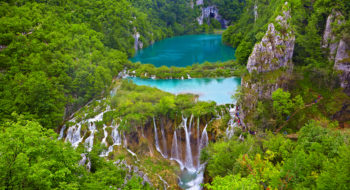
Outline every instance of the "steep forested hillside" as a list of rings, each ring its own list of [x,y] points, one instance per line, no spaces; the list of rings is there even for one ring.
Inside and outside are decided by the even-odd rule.
[[[237,94],[240,107],[238,123],[244,127],[235,130],[236,137],[211,144],[202,155],[202,159],[208,161],[207,171],[212,180],[205,186],[209,189],[224,189],[228,186],[238,189],[245,187],[249,189],[349,189],[349,172],[345,171],[349,169],[348,159],[349,139],[349,122],[350,118],[349,105],[350,101],[348,88],[349,80],[349,25],[350,1],[335,1],[319,0],[315,1],[301,0],[281,1],[277,0],[265,1],[254,1],[247,1],[244,11],[239,20],[231,25],[223,34],[223,41],[237,48],[236,53],[237,61],[242,64],[247,64],[247,71],[243,78],[241,91]]]
[[[177,163],[194,165],[203,177],[206,189],[350,189],[349,133],[350,121],[350,0],[44,0],[6,0],[0,2],[0,189],[133,189],[178,188],[179,168]],[[213,29],[222,29],[222,24],[230,26],[221,34],[223,42],[235,48],[235,60],[225,62],[196,64],[183,68],[162,66],[157,68],[151,64],[132,63],[128,60],[137,51],[167,37],[179,35],[218,32]],[[131,73],[135,76],[145,78],[153,76],[158,78],[225,77],[242,76],[242,86],[233,97],[237,105],[217,105],[213,102],[199,102],[196,96],[187,94],[176,96],[150,87],[138,86],[119,77]],[[178,152],[169,150],[179,146],[192,148],[193,152]],[[158,141],[158,135],[162,137],[162,146]]]
[[[98,96],[110,85],[113,78],[128,64],[127,57],[134,54],[135,35],[139,33],[141,37],[137,40],[145,46],[168,36],[178,35],[188,33],[200,32],[198,23],[194,19],[198,13],[197,9],[193,9],[189,6],[187,1],[177,2],[167,1],[163,2],[129,1],[116,1],[103,0],[99,1],[15,1],[1,2],[1,39],[0,43],[1,47],[1,109],[0,113],[2,120],[10,119],[12,111],[38,120],[44,127],[55,128],[67,116],[94,97]]]

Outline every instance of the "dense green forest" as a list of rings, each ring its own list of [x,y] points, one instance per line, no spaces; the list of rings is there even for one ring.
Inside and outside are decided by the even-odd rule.
[[[230,140],[224,135],[230,116],[227,111],[213,121],[216,113],[227,109],[228,105],[219,106],[212,102],[198,102],[196,96],[185,94],[176,96],[150,87],[138,86],[126,80],[117,79],[121,73],[142,77],[170,78],[193,77],[220,77],[241,76],[243,80],[266,83],[277,83],[280,76],[286,71],[282,68],[271,73],[249,74],[245,67],[254,47],[264,36],[270,23],[274,23],[277,16],[282,12],[285,1],[279,0],[204,0],[203,5],[197,6],[194,0],[29,0],[6,0],[0,2],[0,189],[152,189],[160,186],[143,182],[139,176],[129,175],[128,168],[117,167],[114,162],[119,159],[129,160],[129,149],[114,151],[105,158],[100,156],[106,147],[102,144],[104,126],[109,125],[117,118],[123,118],[120,130],[128,135],[132,132],[143,130],[145,125],[156,124],[154,117],[179,125],[184,116],[192,116],[207,123],[210,140],[209,146],[201,151],[200,160],[207,164],[203,188],[210,189],[350,189],[349,111],[350,99],[340,86],[337,72],[333,70],[334,62],[328,58],[330,52],[321,46],[328,16],[336,11],[341,12],[342,25],[332,24],[337,40],[350,41],[350,0],[288,0],[291,11],[290,25],[296,38],[293,59],[294,66],[289,84],[273,92],[270,99],[259,99],[245,120],[250,126],[249,131],[238,130]],[[158,68],[150,64],[132,63],[127,59],[134,55],[139,43],[146,47],[162,39],[178,35],[208,33],[221,27],[214,19],[208,24],[199,25],[197,19],[202,13],[202,8],[215,5],[223,18],[229,21],[230,25],[222,34],[223,42],[236,49],[236,60],[225,62],[196,64],[184,68],[163,66]],[[96,122],[95,144],[90,152],[81,144],[75,149],[65,140],[57,140],[59,131],[63,125],[67,128],[97,115],[108,106],[113,109],[104,113],[102,122]],[[151,159],[140,150],[135,164],[148,170],[152,182],[162,179],[158,174],[170,177],[173,183],[177,183],[177,176],[172,175],[176,170],[173,164],[156,154]],[[237,99],[237,105],[242,104],[249,93],[241,89],[232,97]],[[82,126],[84,141],[91,135],[87,124]],[[80,163],[84,154],[90,160],[90,166]],[[139,138],[140,144],[148,147],[148,139]],[[113,139],[109,136],[106,144],[113,144]],[[74,112],[74,122],[68,122]],[[110,95],[115,89],[117,96]],[[137,33],[141,37],[135,41]],[[107,127],[109,135],[112,129]]]

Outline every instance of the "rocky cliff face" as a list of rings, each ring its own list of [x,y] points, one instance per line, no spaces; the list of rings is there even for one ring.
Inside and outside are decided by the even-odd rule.
[[[290,18],[290,11],[289,9],[285,11],[284,10],[282,16],[277,16],[275,23],[270,23],[267,31],[261,42],[256,44],[251,55],[248,60],[247,69],[251,74],[254,70],[260,73],[272,71],[276,70],[283,67],[292,68],[291,60],[293,55],[295,41],[295,37],[293,32],[290,27],[288,21]],[[286,2],[285,6],[288,6],[288,3]]]
[[[349,43],[342,39],[343,40],[340,40],[335,58],[335,62],[334,67],[335,70],[340,72],[339,77],[340,77],[341,87],[344,88],[345,93],[347,93],[350,97],[350,47]]]
[[[198,23],[201,25],[205,22],[204,21],[208,20],[208,25],[209,23],[209,19],[212,18],[216,19],[217,20],[221,23],[222,28],[227,28],[229,21],[225,20],[219,13],[219,9],[214,5],[206,7],[204,7],[202,9],[202,13],[199,18],[197,18]],[[203,3],[203,1],[197,1],[197,5],[202,5]]]
[[[337,11],[333,11],[332,14],[331,14],[328,16],[325,30],[323,37],[322,47],[326,49],[327,47],[329,50],[329,56],[328,56],[330,61],[334,61],[337,51],[339,43],[339,39],[337,39],[336,35],[333,33],[332,24],[335,23],[338,25],[340,25],[345,22],[342,19],[342,15],[341,13]]]
[[[143,48],[143,43],[140,39],[140,35],[136,28],[134,28],[134,36],[133,34],[134,42],[134,47],[135,51],[136,51]]]
[[[252,121],[252,114],[257,106],[258,101],[262,99],[270,99],[272,92],[279,88],[285,88],[290,78],[292,69],[293,69],[292,58],[294,50],[295,38],[294,32],[292,30],[289,23],[290,15],[290,9],[287,1],[284,6],[282,15],[277,16],[274,23],[269,24],[267,32],[260,42],[256,44],[248,60],[247,67],[250,74],[246,76],[242,79],[242,90],[244,94],[243,100],[241,105],[242,109],[241,117],[246,120],[247,127],[254,125],[249,121]]]
[[[323,37],[322,47],[327,50],[329,50],[328,58],[330,62],[334,63],[334,70],[339,72],[339,77],[341,85],[345,92],[350,96],[350,44],[350,40],[345,38],[341,36],[337,36],[333,31],[333,26],[335,25],[339,26],[345,22],[343,19],[343,15],[338,11],[333,10],[331,14],[328,16],[325,31]]]

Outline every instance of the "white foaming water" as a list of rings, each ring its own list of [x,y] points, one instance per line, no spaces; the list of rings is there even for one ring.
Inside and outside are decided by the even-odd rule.
[[[200,137],[199,139],[200,135],[200,129],[199,125],[200,119],[198,116],[197,123],[197,146],[198,152],[197,157],[199,158],[197,158],[199,161],[200,154],[200,150],[201,152],[200,147]],[[201,167],[200,166],[200,163],[198,162],[197,163],[197,168]]]
[[[180,165],[181,170],[185,169],[184,168],[184,165],[181,160],[180,155],[181,155],[180,152],[180,147],[178,145],[177,134],[175,129],[174,132],[172,144],[171,157],[171,158],[169,159],[174,160]]]
[[[204,176],[204,171],[206,163],[200,164],[200,159],[199,161],[200,155],[198,155],[198,159],[197,162],[198,164],[195,170],[187,170],[187,167],[182,173],[180,177],[180,181],[179,185],[184,189],[189,190],[200,190],[202,189],[201,184],[203,182]],[[203,130],[200,140],[200,144],[198,147],[198,152],[200,153],[202,149],[206,147],[208,144],[208,135],[206,130],[207,126],[207,124]],[[198,137],[199,139],[199,134]]]
[[[233,107],[229,109],[230,116],[231,118],[228,123],[228,126],[225,132],[226,132],[226,136],[229,140],[230,139],[233,137],[234,133],[235,130],[234,130],[237,125],[234,121],[235,117],[236,117],[235,114],[236,113],[234,107],[235,109],[234,105]]]
[[[112,145],[119,145],[117,146],[121,145],[122,140],[121,137],[121,136],[118,130],[119,126],[120,125],[115,125],[117,126],[113,127],[112,133],[111,136],[112,134],[112,139],[114,144]]]
[[[166,157],[162,152],[159,146],[159,141],[158,137],[157,128],[154,116],[153,118],[154,130],[155,139],[155,143],[156,149],[162,156],[162,157],[166,158]]]
[[[67,142],[67,141],[71,143],[74,148],[76,148],[83,139],[80,134],[81,132],[81,125],[79,122],[78,124],[73,126],[69,128],[67,132],[67,136],[65,142]]]
[[[109,105],[104,112],[102,112],[93,118],[91,118],[85,121],[82,121],[73,126],[69,127],[67,131],[67,136],[65,140],[65,142],[70,142],[74,148],[78,147],[79,143],[81,143],[83,140],[83,136],[81,136],[81,125],[84,123],[88,123],[91,134],[85,141],[85,145],[90,152],[93,146],[94,134],[96,131],[96,127],[94,123],[94,122],[99,121],[101,121],[103,118],[103,114],[111,109],[110,108]],[[75,118],[69,121],[75,122]]]
[[[107,144],[106,140],[108,136],[108,132],[106,130],[107,126],[105,124],[103,128],[104,134],[104,138],[102,139],[101,144],[103,144],[107,147],[108,144]]]
[[[162,157],[167,158],[168,158],[167,143],[164,130],[164,126],[165,125],[161,124],[161,132],[162,136],[163,150],[164,156]]]
[[[193,166],[193,162],[192,153],[190,142],[190,135],[187,128],[187,118],[182,117],[183,119],[183,127],[185,131],[186,147],[185,164],[186,169],[192,171],[196,170],[195,169]]]
[[[63,138],[64,134],[64,130],[66,129],[66,125],[65,125],[61,128],[60,133],[58,139],[59,140]]]
[[[88,152],[90,152],[91,151],[93,147],[94,135],[96,131],[96,127],[95,123],[91,123],[93,124],[89,124],[89,129],[91,133],[89,137],[85,140],[85,146]]]

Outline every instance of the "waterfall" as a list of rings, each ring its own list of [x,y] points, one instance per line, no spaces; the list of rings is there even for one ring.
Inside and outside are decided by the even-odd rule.
[[[119,145],[117,146],[121,145],[121,140],[122,142],[121,136],[118,130],[119,126],[120,125],[116,125],[113,129],[112,132],[111,136],[112,134],[113,145]],[[124,137],[126,140],[125,136],[124,134]]]
[[[78,145],[83,139],[80,134],[81,132],[81,124],[78,124],[78,127],[73,134],[72,138],[70,142],[72,143],[72,146],[76,148]],[[75,125],[74,130],[76,127]]]
[[[64,130],[66,129],[66,125],[65,125],[61,128],[60,133],[58,139],[59,140],[63,138],[64,134]]]
[[[192,132],[192,126],[193,114],[191,114],[189,125],[189,130],[188,128],[189,134],[190,136]]]
[[[177,137],[176,130],[174,130],[172,145],[171,155],[171,159],[178,160],[179,160],[179,153],[178,148]]]
[[[207,128],[207,124],[203,130],[201,138],[200,146],[200,150],[201,150],[207,146],[208,144],[208,136],[206,128]]]
[[[162,152],[159,146],[159,141],[158,137],[156,124],[155,119],[153,116],[153,120],[155,135],[155,142],[156,150],[165,158],[166,158],[164,154]]]
[[[255,23],[258,17],[258,9],[257,0],[256,0],[254,6],[254,21]]]
[[[65,142],[69,141],[75,149],[78,145],[83,139],[80,134],[81,132],[81,125],[79,122],[78,124],[73,126],[69,128],[67,132],[67,136]]]
[[[107,130],[106,132],[106,127],[108,126],[104,125],[103,128],[104,133],[104,137],[101,142],[101,144],[103,144],[107,147],[108,146],[106,141],[108,134]]]
[[[200,123],[200,119],[198,116],[197,123],[197,142],[198,154],[197,156],[199,161],[200,154],[200,150],[201,152],[200,147],[200,125],[199,121]],[[197,162],[197,168],[199,168],[200,164],[201,163]]]
[[[229,109],[230,116],[231,118],[228,123],[228,126],[226,130],[226,135],[228,139],[231,139],[233,137],[234,133],[234,128],[236,127],[236,123],[234,121],[235,115],[235,111],[234,107],[233,107]]]
[[[184,168],[183,164],[180,157],[181,155],[179,149],[180,151],[180,149],[178,145],[177,134],[175,129],[174,132],[172,144],[171,156],[171,160],[174,160],[179,163],[181,170],[185,169]]]
[[[100,156],[103,157],[105,157],[109,155],[109,153],[113,151],[114,150],[113,148],[115,145],[120,146],[121,144],[121,140],[122,142],[121,136],[118,130],[119,125],[116,125],[115,127],[114,125],[111,135],[113,142],[113,144],[108,147],[108,150],[103,151]],[[102,141],[102,143],[104,143],[107,147],[107,143],[105,139],[106,139],[108,134],[104,126],[105,137]]]
[[[161,130],[163,145],[163,150],[164,154],[163,158],[165,156],[166,159],[168,156],[168,155],[167,151],[168,153],[167,148],[167,143],[164,130],[164,126],[162,122],[161,123]]]
[[[192,151],[191,150],[190,135],[187,128],[187,118],[184,118],[183,116],[183,127],[185,131],[186,147],[185,167],[189,170],[194,170],[193,165]]]
[[[96,126],[95,123],[91,123],[93,124],[90,124],[89,129],[91,133],[89,137],[85,140],[85,147],[86,147],[88,152],[90,152],[92,149],[93,148],[94,134],[96,130]]]

